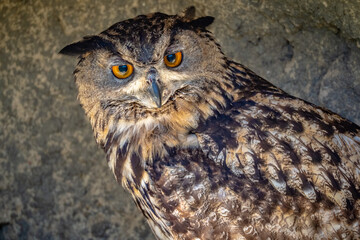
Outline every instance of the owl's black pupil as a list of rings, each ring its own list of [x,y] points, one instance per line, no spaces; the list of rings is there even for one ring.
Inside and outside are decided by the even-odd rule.
[[[169,54],[171,55],[167,55],[167,60],[172,63],[174,62],[176,58],[175,54]]]
[[[127,65],[123,65],[119,66],[119,70],[121,73],[125,73],[129,70],[128,69]]]

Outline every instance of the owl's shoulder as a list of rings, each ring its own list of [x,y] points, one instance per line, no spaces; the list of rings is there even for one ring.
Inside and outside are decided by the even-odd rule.
[[[338,205],[343,209],[353,209],[355,202],[359,198],[360,180],[360,127],[332,112],[292,96],[275,87],[266,81],[250,72],[242,66],[233,64],[236,80],[243,89],[234,96],[234,100],[226,110],[208,119],[199,125],[196,133],[201,147],[209,158],[226,166],[236,175],[248,178],[255,182],[266,180],[280,193],[285,194],[299,193],[311,202],[326,198]]]

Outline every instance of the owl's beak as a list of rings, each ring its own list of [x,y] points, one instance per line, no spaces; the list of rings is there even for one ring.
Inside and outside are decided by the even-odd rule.
[[[161,99],[161,93],[160,89],[158,85],[158,80],[159,76],[157,71],[156,69],[152,67],[149,71],[147,75],[147,80],[150,85],[149,87],[149,91],[151,95],[152,100],[156,103],[157,107],[160,108],[162,104]]]
[[[157,83],[155,82],[157,81],[153,81],[151,84],[150,91],[152,98],[156,104],[158,108],[160,108],[162,104],[161,101],[161,96],[159,88]]]

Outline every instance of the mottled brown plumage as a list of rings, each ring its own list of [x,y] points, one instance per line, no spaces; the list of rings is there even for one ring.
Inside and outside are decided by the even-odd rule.
[[[138,17],[118,23],[98,35],[86,37],[81,41],[65,47],[60,53],[82,56],[74,73],[79,92],[79,100],[92,124],[96,140],[105,151],[109,165],[119,183],[129,190],[138,206],[147,219],[155,235],[161,239],[360,239],[360,171],[360,127],[330,111],[289,95],[255,74],[245,67],[226,58],[210,33],[205,29],[214,19],[210,17],[194,19],[194,8],[189,8],[181,14],[172,16],[158,13]],[[133,74],[125,79],[118,79],[111,73],[111,66],[131,64],[134,68]],[[183,55],[182,63],[175,68],[166,67],[163,58],[180,51]]]

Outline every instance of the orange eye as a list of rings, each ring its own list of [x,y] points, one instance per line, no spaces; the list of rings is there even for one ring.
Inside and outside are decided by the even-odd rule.
[[[124,79],[130,76],[133,72],[133,66],[129,64],[125,64],[127,65],[112,66],[112,71],[115,76],[116,77],[120,79]]]
[[[166,66],[173,68],[179,66],[182,60],[182,54],[181,52],[177,52],[174,54],[170,54],[165,56],[164,59],[164,63],[165,61]]]

